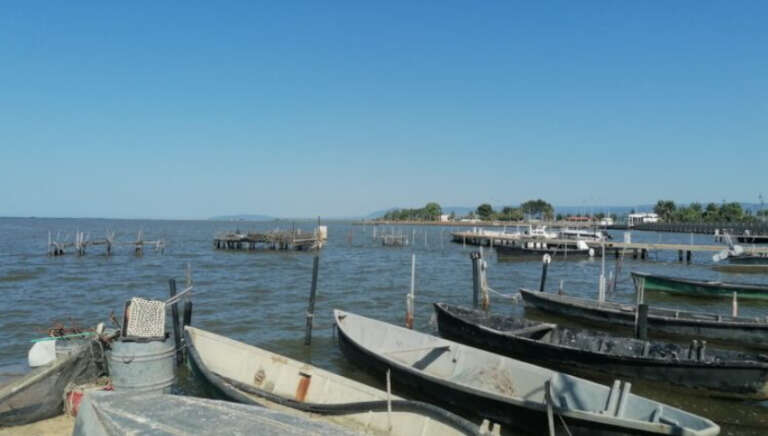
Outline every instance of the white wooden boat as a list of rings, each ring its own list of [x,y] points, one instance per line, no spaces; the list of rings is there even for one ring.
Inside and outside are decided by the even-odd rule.
[[[185,329],[185,337],[192,362],[204,377],[227,397],[238,402],[256,404],[284,411],[288,411],[341,425],[349,429],[370,434],[395,435],[458,435],[483,433],[485,430],[456,415],[428,404],[404,400],[400,397],[391,394],[389,402],[386,392],[295,360],[188,325]],[[392,412],[387,411],[391,404]]]
[[[630,393],[630,384],[617,381],[610,387],[429,335],[346,312],[336,310],[334,314],[342,352],[353,362],[374,373],[391,370],[393,386],[407,386],[415,393],[447,407],[468,414],[475,414],[537,435],[544,434],[554,426],[561,433],[566,426],[571,433],[590,435],[645,434],[691,436],[718,435],[720,426],[707,419],[661,403]]]

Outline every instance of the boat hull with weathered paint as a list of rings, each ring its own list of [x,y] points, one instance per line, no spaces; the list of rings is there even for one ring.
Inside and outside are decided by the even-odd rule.
[[[385,407],[372,409],[364,405],[358,411],[343,408],[347,404],[378,403],[386,402],[388,397],[386,392],[304,363],[200,329],[188,326],[185,329],[185,338],[192,363],[202,376],[226,397],[238,402],[254,404],[324,420],[367,434],[406,435],[414,434],[433,435],[462,435],[479,431],[477,426],[459,417],[432,406],[424,408],[410,410],[408,404],[401,408],[398,403],[405,403],[399,396],[391,395],[391,399],[396,406],[389,418]]]
[[[707,313],[693,312],[654,307],[650,307],[648,314],[648,334],[653,337],[665,337],[699,339],[704,339],[727,345],[737,345],[759,349],[768,349],[768,320],[761,318],[736,317]],[[599,302],[594,300],[521,289],[520,294],[527,307],[532,307],[539,310],[566,318],[584,321],[603,329],[613,329],[619,327],[630,329],[634,327],[636,306],[613,302]]]
[[[438,328],[442,337],[551,368],[603,379],[607,376],[647,380],[695,390],[713,396],[763,400],[768,398],[768,357],[759,354],[709,348],[698,341],[689,348],[671,343],[646,341],[583,329],[564,328],[557,325],[489,314],[485,311],[438,303],[435,306]]]
[[[348,359],[362,368],[379,375],[391,370],[393,386],[463,413],[482,416],[530,434],[546,434],[548,404],[557,423],[558,434],[564,431],[563,422],[573,434],[595,435],[643,434],[692,435],[717,435],[720,427],[706,419],[629,393],[629,384],[616,381],[613,388],[471,347],[345,312],[336,310],[335,314],[340,348]],[[549,395],[545,394],[546,385],[551,390]]]
[[[738,295],[738,299],[753,299],[768,300],[768,285],[763,285],[747,283],[731,283],[716,281],[708,281],[687,279],[667,276],[650,274],[638,272],[632,272],[632,277],[636,283],[643,282],[644,290],[651,291],[664,292],[673,295],[678,295],[696,297],[723,298],[731,298],[735,291]]]
[[[64,402],[63,398],[67,385],[71,382],[78,384],[93,382],[102,372],[93,358],[102,350],[89,342],[82,346],[44,366],[34,369],[23,377],[4,386],[0,387],[0,427],[26,424],[53,417],[62,413]],[[94,346],[94,350],[89,349]]]

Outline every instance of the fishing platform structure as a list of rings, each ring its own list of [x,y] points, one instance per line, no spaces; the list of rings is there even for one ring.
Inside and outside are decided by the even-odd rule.
[[[60,233],[54,239],[51,232],[48,233],[48,250],[47,254],[50,256],[60,256],[66,254],[66,248],[73,248],[76,255],[81,256],[86,254],[86,247],[102,245],[106,247],[106,255],[111,257],[113,247],[120,246],[133,246],[134,256],[142,256],[145,245],[154,248],[156,252],[164,253],[165,245],[165,240],[145,241],[143,237],[143,230],[139,230],[135,241],[120,242],[115,240],[116,236],[115,231],[107,231],[105,239],[90,239],[90,233],[76,231],[74,237],[74,241],[69,241],[69,235],[65,236],[63,241],[59,241]]]
[[[283,230],[276,229],[271,231],[263,232],[242,232],[238,229],[233,232],[227,232],[219,234],[214,237],[213,244],[216,249],[235,250],[245,249],[250,250],[264,249],[279,250],[290,250],[305,251],[322,248],[327,240],[327,226],[317,226],[313,232],[302,231],[301,229]]]
[[[583,241],[599,255],[603,249],[607,252],[613,251],[617,257],[623,253],[631,252],[634,258],[647,259],[649,251],[678,251],[678,258],[681,263],[684,257],[690,264],[693,252],[719,252],[728,247],[722,245],[671,243],[623,242],[615,241],[583,240]],[[473,231],[451,233],[452,242],[468,245],[489,246],[517,246],[529,242],[543,242],[542,239],[518,233],[509,233],[479,229],[473,229]],[[745,253],[753,254],[768,253],[768,247],[750,246],[743,249]],[[554,238],[545,241],[552,245],[562,244],[574,241]]]

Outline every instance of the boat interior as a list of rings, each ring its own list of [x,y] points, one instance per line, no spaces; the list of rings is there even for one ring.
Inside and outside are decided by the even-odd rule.
[[[544,387],[549,385],[551,404],[559,413],[597,421],[609,421],[616,418],[636,421],[640,423],[659,423],[703,429],[712,424],[708,421],[682,411],[630,393],[631,384],[617,381],[611,388],[600,384],[457,343],[390,324],[337,310],[335,314],[337,324],[344,334],[360,346],[373,352],[396,365],[421,373],[425,377],[456,385],[464,390],[501,401],[520,404],[527,403],[539,409],[548,407]]]
[[[322,404],[334,404],[388,400],[386,392],[290,358],[277,354],[197,328],[187,326],[186,331],[205,366],[209,371],[282,397],[300,402]],[[378,434],[411,434],[415,431],[419,434],[431,435],[446,434],[458,434],[456,430],[445,424],[420,414],[393,410],[391,424],[386,412],[355,413],[328,417],[328,420],[369,433]],[[256,402],[268,407],[284,410],[293,410],[276,404],[251,394],[245,393]],[[402,399],[393,394],[391,400]]]
[[[526,338],[548,344],[610,355],[679,361],[695,361],[711,363],[719,363],[741,361],[768,362],[768,355],[707,347],[705,341],[692,341],[688,346],[665,342],[641,340],[629,337],[617,337],[608,333],[594,330],[562,327],[556,324],[531,321],[521,318],[494,315],[478,310],[441,304],[441,308],[464,321],[486,328],[498,334]]]

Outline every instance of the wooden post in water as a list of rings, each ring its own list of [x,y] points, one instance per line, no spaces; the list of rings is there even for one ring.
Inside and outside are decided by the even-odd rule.
[[[183,359],[181,341],[181,335],[179,323],[178,310],[178,306],[177,302],[173,302],[171,306],[172,323],[174,332],[174,336],[176,351],[176,359],[177,365],[182,363]],[[175,279],[169,279],[169,293],[171,298],[175,297],[177,293],[176,283]]]
[[[487,262],[481,258],[479,262],[480,281],[481,289],[481,308],[486,311],[489,309],[490,301],[487,279]],[[482,256],[482,250],[481,253]]]
[[[479,297],[481,289],[480,273],[479,268],[479,260],[481,257],[479,252],[475,251],[470,253],[470,258],[472,262],[473,272],[473,307],[477,309],[479,302]]]
[[[738,314],[738,293],[734,291],[732,295],[732,316],[737,318]]]
[[[645,277],[639,277],[634,280],[636,299],[636,305],[640,305],[640,304],[644,303],[644,293]]]
[[[637,307],[636,317],[635,336],[638,339],[643,340],[647,340],[647,328],[648,306],[647,304],[639,304]]]
[[[406,311],[405,326],[410,329],[413,329],[414,315],[415,291],[415,253],[412,253],[410,291],[410,292],[406,297]]]
[[[545,381],[544,387],[545,391],[544,393],[547,410],[547,416],[548,424],[549,436],[555,436],[554,416],[553,409],[553,400],[551,396],[551,378]]]
[[[548,254],[544,254],[542,260],[542,273],[540,283],[540,292],[544,292],[547,274],[548,266],[550,264],[551,260],[551,256]]]
[[[308,309],[306,315],[305,346],[311,344],[312,327],[316,294],[319,263],[319,255],[315,254],[313,261],[313,266],[310,295]]]

